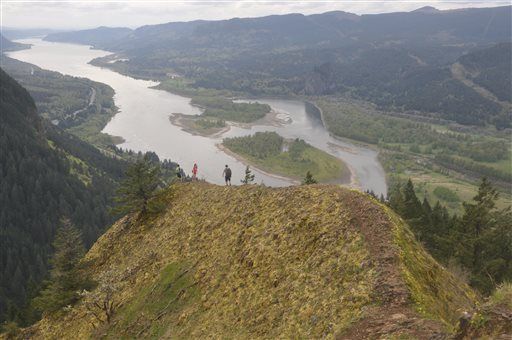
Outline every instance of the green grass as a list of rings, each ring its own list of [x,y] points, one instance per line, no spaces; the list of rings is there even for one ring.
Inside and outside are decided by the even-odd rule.
[[[484,164],[488,166],[499,170],[508,173],[512,173],[512,154],[508,159],[504,159],[496,162],[486,162],[482,164]]]
[[[114,327],[110,328],[108,338],[119,338],[120,333],[124,338],[159,338],[163,336],[170,325],[168,316],[178,311],[197,297],[197,290],[193,282],[191,274],[187,270],[191,266],[180,263],[171,263],[162,270],[158,279],[154,283],[147,285],[134,297],[120,309],[116,316],[117,322]],[[143,334],[139,334],[141,329],[147,329]]]

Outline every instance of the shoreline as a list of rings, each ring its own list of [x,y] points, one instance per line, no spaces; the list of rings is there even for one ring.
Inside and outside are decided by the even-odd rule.
[[[255,126],[270,126],[279,127],[287,124],[287,122],[276,117],[280,113],[274,110],[270,110],[264,117],[250,123],[246,123],[230,121],[226,121],[226,126],[221,128],[213,128],[211,133],[204,132],[187,125],[184,120],[194,121],[195,119],[208,118],[207,116],[197,115],[189,115],[181,113],[171,113],[169,116],[169,121],[174,125],[181,128],[184,131],[193,135],[215,139],[220,137],[231,129],[231,127],[237,127],[245,129],[250,129]]]

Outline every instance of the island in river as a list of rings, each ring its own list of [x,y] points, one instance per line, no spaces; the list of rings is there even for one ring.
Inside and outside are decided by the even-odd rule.
[[[286,139],[275,132],[256,132],[254,135],[248,136],[229,138],[224,139],[220,147],[240,157],[247,163],[257,167],[264,171],[277,174],[291,178],[297,182],[303,179],[307,172],[311,172],[318,181],[326,183],[345,183],[350,181],[351,175],[350,171],[343,161],[323,151],[312,146],[301,139]]]

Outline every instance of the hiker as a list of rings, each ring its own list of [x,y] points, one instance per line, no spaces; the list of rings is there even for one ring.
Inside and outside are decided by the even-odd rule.
[[[225,167],[223,171],[223,175],[225,179],[226,185],[232,186],[231,185],[231,178],[232,172],[228,165],[225,165]]]
[[[178,181],[182,181],[182,169],[181,169],[179,164],[178,164],[175,171],[176,171],[176,175],[178,179]]]
[[[197,180],[197,177],[198,167],[196,163],[195,162],[192,170],[192,180]]]

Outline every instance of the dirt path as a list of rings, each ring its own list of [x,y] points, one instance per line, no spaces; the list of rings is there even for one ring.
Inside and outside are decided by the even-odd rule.
[[[411,306],[411,295],[400,270],[400,261],[398,250],[390,245],[394,244],[393,237],[392,223],[383,209],[359,193],[340,191],[341,201],[348,203],[347,209],[353,221],[351,225],[359,227],[357,231],[362,233],[369,250],[373,266],[378,270],[378,276],[375,284],[373,301],[379,302],[368,307],[364,314],[362,321],[356,322],[349,331],[338,335],[336,339],[377,339],[386,334],[400,334],[419,339],[445,339],[445,334],[442,323],[432,320],[427,320],[419,315]]]

